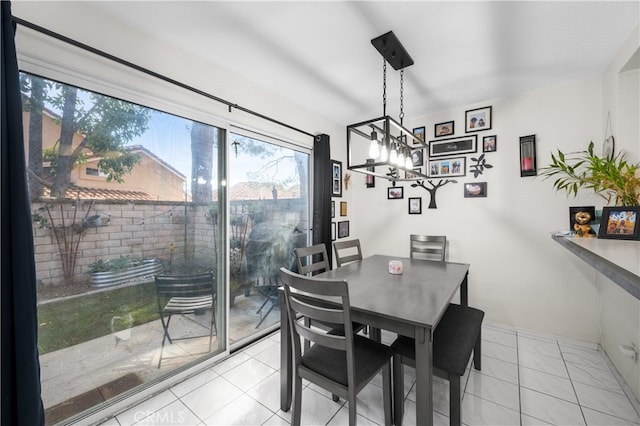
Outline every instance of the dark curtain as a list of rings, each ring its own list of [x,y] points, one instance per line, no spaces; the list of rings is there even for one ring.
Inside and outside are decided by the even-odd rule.
[[[31,215],[27,188],[22,119],[22,111],[14,35],[15,27],[12,21],[10,1],[1,1],[1,8],[1,85],[0,89],[1,129],[0,165],[1,181],[1,332],[1,425],[23,425],[28,426],[44,424],[44,410],[41,398],[40,371],[37,347],[37,330],[36,285]]]
[[[325,134],[321,134],[316,136],[314,140],[313,154],[314,188],[313,203],[312,207],[313,211],[313,245],[320,244],[325,244],[329,259],[329,263],[332,268],[331,233],[331,199],[332,195],[331,176],[331,160],[329,136]]]

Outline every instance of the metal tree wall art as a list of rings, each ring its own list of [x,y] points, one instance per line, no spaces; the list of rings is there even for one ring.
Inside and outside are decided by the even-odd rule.
[[[472,157],[471,160],[475,162],[475,164],[470,165],[470,170],[473,174],[475,179],[476,178],[483,173],[485,168],[488,169],[492,168],[493,166],[487,163],[485,158],[485,154],[482,154],[477,158]]]
[[[437,209],[436,200],[436,191],[441,187],[449,183],[457,183],[457,181],[452,179],[446,179],[444,180],[440,179],[437,184],[434,184],[432,180],[428,180],[427,183],[431,186],[429,187],[426,186],[424,180],[418,180],[417,183],[411,184],[412,187],[421,187],[428,191],[430,195],[430,202],[428,208],[431,209]]]

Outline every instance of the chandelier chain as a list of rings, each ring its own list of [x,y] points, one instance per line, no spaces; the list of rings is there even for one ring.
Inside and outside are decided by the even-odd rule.
[[[387,101],[386,94],[386,86],[387,88],[386,77],[387,63],[385,58],[383,56],[383,116],[386,116],[386,99]]]
[[[404,69],[402,69],[400,75],[400,112],[399,116],[400,120],[400,124],[403,124],[404,112],[404,98],[403,91],[404,93],[403,87],[404,77],[403,79],[404,73]]]

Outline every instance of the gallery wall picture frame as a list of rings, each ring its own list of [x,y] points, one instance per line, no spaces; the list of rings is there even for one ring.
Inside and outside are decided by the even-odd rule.
[[[422,198],[420,197],[410,197],[408,200],[408,214],[421,214],[422,212]]]
[[[412,132],[413,132],[414,136],[415,136],[423,142],[427,141],[426,140],[426,137],[425,126],[421,127],[414,128]],[[415,140],[414,139],[414,144],[416,144]]]
[[[332,181],[332,197],[342,197],[342,161],[331,160],[332,166],[332,171],[331,175]]]
[[[375,186],[375,176],[366,173],[365,178],[365,184],[366,188],[374,188]],[[373,166],[369,166],[368,168],[367,166],[367,171],[374,172],[375,172],[375,167]],[[370,163],[374,163],[375,159],[366,159],[367,163],[372,164]]]
[[[476,132],[480,131],[489,130],[492,128],[492,106],[485,107],[479,108],[465,111],[465,133]]]
[[[446,156],[450,156],[469,153],[473,153],[477,152],[477,135],[466,135],[466,136],[442,139],[432,140],[429,143],[429,158]]]
[[[529,135],[520,137],[520,173],[522,177],[537,176],[536,155],[536,138],[534,133],[533,135]]]
[[[400,199],[404,198],[404,190],[403,192],[404,187],[393,186],[389,187],[388,186],[387,197],[389,199]]]
[[[335,201],[332,200],[331,203],[331,218],[335,218]]]
[[[497,149],[497,135],[490,135],[488,136],[483,136],[482,140],[483,152],[495,152]]]
[[[455,158],[450,158],[434,160],[429,160],[429,177],[457,177],[466,176],[466,157],[453,157]]]
[[[420,173],[422,172],[422,168],[420,167],[416,167],[418,168],[415,168],[411,171],[405,171],[405,179],[413,179],[417,177],[416,173]]]
[[[342,221],[338,222],[338,231],[337,237],[340,238],[344,238],[349,236],[349,221]]]
[[[347,216],[347,202],[340,202],[340,216]]]
[[[471,183],[464,183],[464,198],[480,198],[487,197],[487,182],[475,182]]]
[[[331,224],[331,240],[334,241],[336,240],[336,224],[337,223],[333,222]]]
[[[631,240],[640,240],[640,206],[618,206],[616,207],[603,207],[602,215],[598,234],[598,238],[608,239]]]
[[[415,149],[411,151],[412,160],[414,168],[422,166],[424,163],[424,150],[422,149]]]
[[[449,121],[445,122],[434,124],[434,137],[441,137],[454,135],[455,131],[455,121]]]

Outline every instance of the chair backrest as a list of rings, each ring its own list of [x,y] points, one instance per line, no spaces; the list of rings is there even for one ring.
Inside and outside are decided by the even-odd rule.
[[[285,295],[285,300],[292,340],[294,345],[294,356],[298,366],[301,355],[301,338],[307,339],[315,344],[347,352],[347,364],[353,368],[353,332],[350,311],[350,305],[347,281],[309,277],[292,272],[282,267],[280,273]],[[323,329],[309,325],[318,322],[335,324],[340,328],[344,327],[344,333],[332,334]],[[318,297],[334,297],[341,302],[330,307]],[[298,319],[299,315],[312,321],[303,321]]]
[[[410,237],[410,258],[414,259],[445,261],[446,240],[446,236],[440,236],[418,235],[412,234]]]
[[[352,239],[354,240],[341,241],[337,241],[333,243],[333,247],[338,267],[351,262],[355,261],[362,260],[362,253],[359,239]]]
[[[299,274],[304,275],[319,273],[324,272],[330,269],[326,247],[323,243],[307,247],[295,248],[294,250]]]
[[[215,283],[213,274],[209,272],[208,273],[181,275],[156,275],[155,280],[156,288],[158,299],[162,298],[181,297],[192,297],[213,296],[215,292]]]

